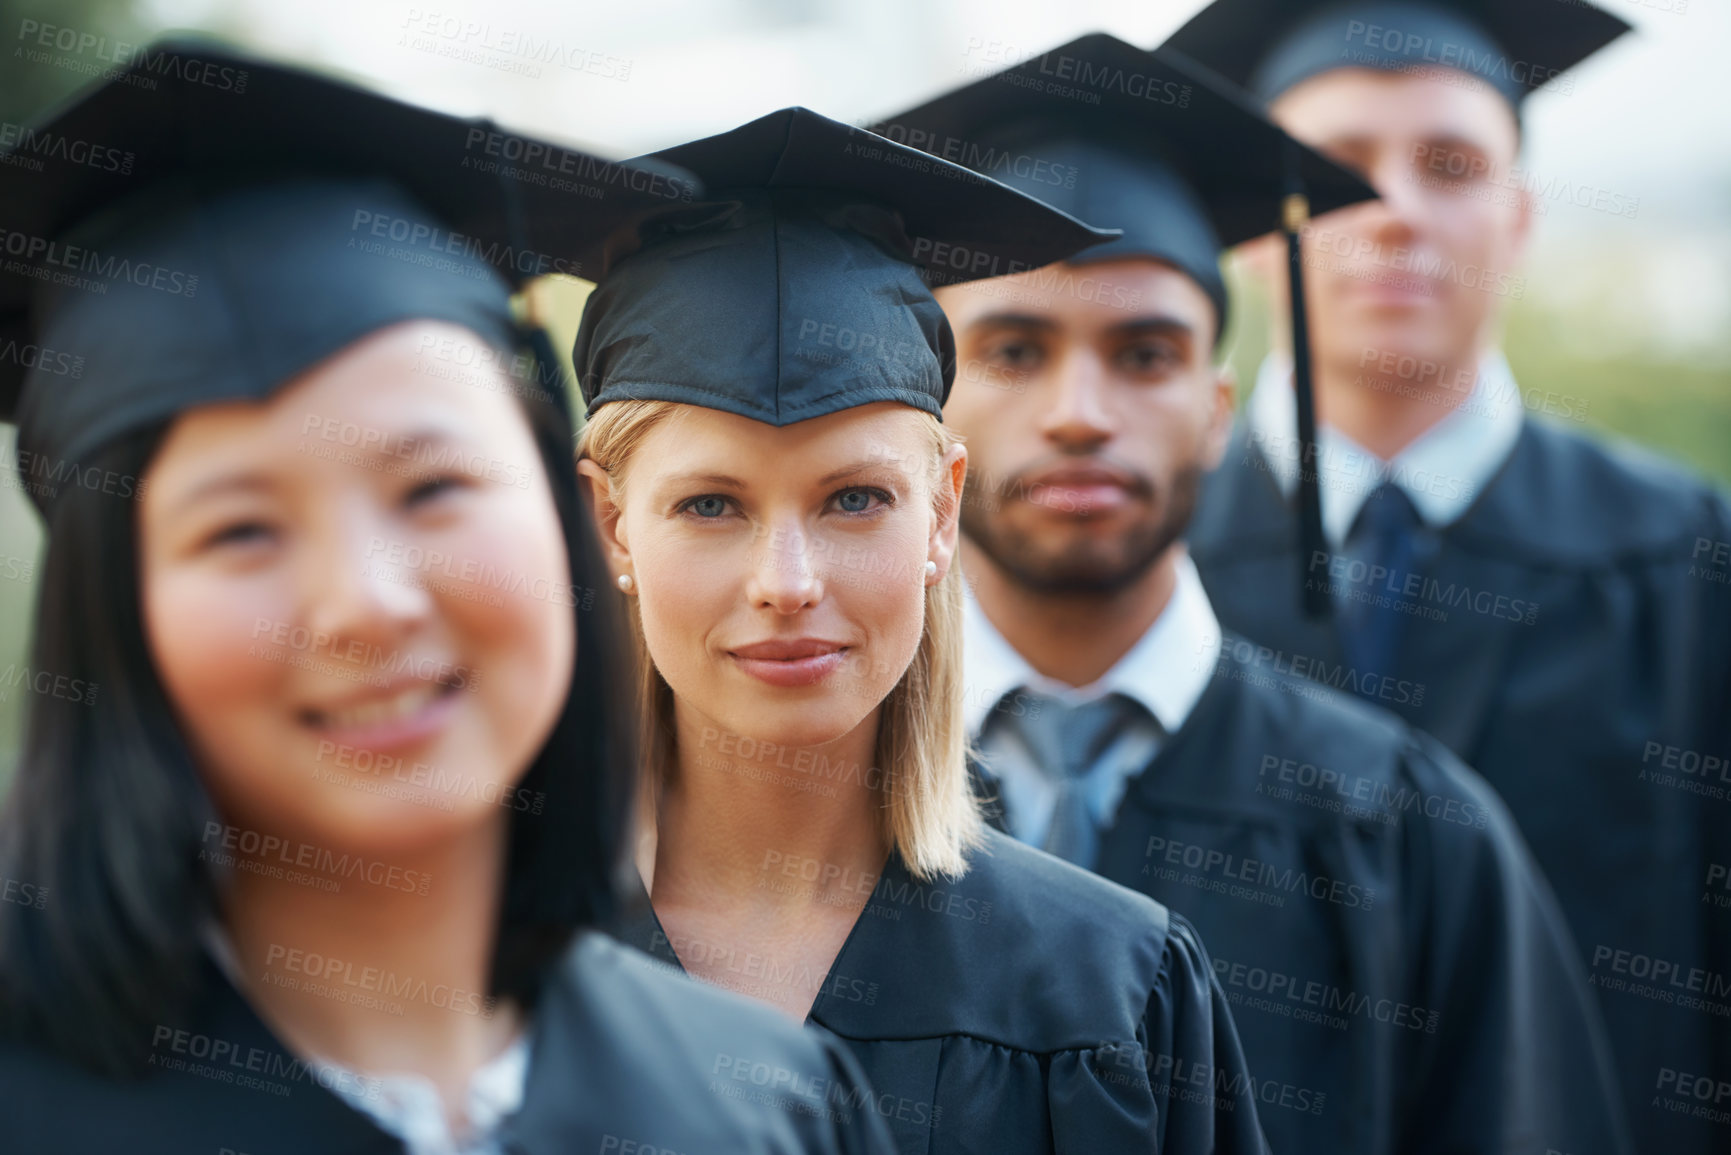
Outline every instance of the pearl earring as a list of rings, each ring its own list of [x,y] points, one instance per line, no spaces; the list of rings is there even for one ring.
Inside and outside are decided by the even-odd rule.
[[[936,578],[938,571],[938,566],[936,562],[932,560],[928,560],[925,564],[925,575],[927,583]]]
[[[621,573],[617,579],[617,585],[622,592],[629,594],[633,591],[635,583],[632,575],[628,573]]]

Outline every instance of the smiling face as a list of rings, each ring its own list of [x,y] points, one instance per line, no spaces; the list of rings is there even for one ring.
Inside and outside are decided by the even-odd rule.
[[[956,334],[960,369],[945,411],[946,423],[967,439],[971,470],[960,524],[970,543],[1008,577],[1028,589],[1055,594],[1120,590],[1143,576],[1182,533],[1190,518],[1200,477],[1218,462],[1231,417],[1231,386],[1211,360],[1216,321],[1209,297],[1187,275],[1151,259],[1128,259],[1088,265],[1089,273],[1128,291],[1111,301],[1054,294],[1031,306],[1020,302],[1042,295],[1019,277],[946,288],[938,296]]]
[[[1271,105],[1271,116],[1294,136],[1362,174],[1381,198],[1319,218],[1307,236],[1306,290],[1315,360],[1349,374],[1386,351],[1444,364],[1470,364],[1501,304],[1519,294],[1522,284],[1514,272],[1529,230],[1533,203],[1518,181],[1518,126],[1506,101],[1485,83],[1459,73],[1459,83],[1443,83],[1433,77],[1351,68],[1331,70],[1294,86]],[[1285,265],[1265,244],[1258,257],[1273,290],[1284,301]]]
[[[924,630],[926,589],[948,570],[956,534],[952,500],[947,517],[933,495],[944,485],[959,485],[966,455],[956,446],[940,461],[930,418],[900,403],[878,402],[779,427],[699,406],[679,405],[653,427],[610,480],[594,460],[579,465],[595,497],[602,534],[616,571],[632,575],[645,642],[655,667],[673,690],[682,725],[706,726],[787,746],[810,747],[836,740],[869,723],[911,663]],[[937,562],[938,575],[927,577],[927,560]]]
[[[193,409],[174,422],[151,463],[139,515],[142,606],[153,659],[205,782],[226,822],[335,849],[412,852],[463,828],[506,814],[497,801],[527,770],[562,711],[573,673],[576,641],[565,540],[527,417],[508,390],[482,388],[422,372],[416,351],[442,339],[478,340],[462,328],[414,321],[369,335],[284,387],[265,403],[226,403]]]

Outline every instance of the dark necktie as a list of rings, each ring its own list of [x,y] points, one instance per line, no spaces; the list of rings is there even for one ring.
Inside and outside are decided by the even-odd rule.
[[[1020,717],[1008,716],[1004,720],[1018,732],[1041,770],[1059,787],[1052,820],[1041,849],[1085,868],[1094,866],[1101,832],[1088,803],[1093,772],[1130,722],[1146,711],[1136,701],[1116,692],[1104,698],[1073,707],[1046,696],[1029,694],[1029,702],[1039,704]]]
[[[1418,572],[1424,559],[1423,526],[1411,501],[1398,485],[1386,481],[1369,496],[1355,521],[1342,554],[1347,567],[1344,578],[1336,582],[1339,605],[1338,621],[1343,653],[1355,676],[1348,683],[1363,696],[1363,687],[1379,684],[1370,675],[1391,677],[1406,614],[1396,604],[1417,599],[1404,591],[1410,576]]]

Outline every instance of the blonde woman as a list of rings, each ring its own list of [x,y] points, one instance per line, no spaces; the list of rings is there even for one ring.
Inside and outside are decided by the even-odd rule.
[[[960,575],[953,563],[967,452],[939,421],[955,370],[949,328],[914,266],[967,279],[1045,264],[1100,238],[1040,202],[804,110],[792,109],[658,156],[696,171],[713,191],[705,201],[609,238],[574,351],[590,407],[578,468],[642,648],[646,791],[653,819],[638,852],[652,907],[623,936],[704,980],[741,991],[844,1038],[868,1070],[878,1111],[907,1152],[1259,1152],[1263,1144],[1234,1029],[1195,932],[1159,905],[984,829],[968,784],[961,714]]]

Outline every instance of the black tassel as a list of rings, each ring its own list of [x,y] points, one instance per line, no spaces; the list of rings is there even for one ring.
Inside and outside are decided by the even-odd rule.
[[[1287,243],[1297,429],[1300,454],[1298,496],[1300,601],[1307,619],[1324,620],[1333,614],[1326,580],[1312,580],[1312,575],[1327,575],[1327,543],[1323,535],[1318,472],[1316,426],[1311,357],[1304,289],[1302,231],[1310,215],[1301,174],[1302,155],[1295,146],[1286,148],[1286,197],[1282,224]]]

